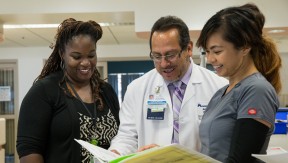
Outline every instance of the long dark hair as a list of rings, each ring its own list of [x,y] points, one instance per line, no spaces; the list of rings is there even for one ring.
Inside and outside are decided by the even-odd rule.
[[[263,35],[262,31],[265,23],[265,18],[256,5],[249,3],[238,7],[232,7],[226,8],[218,12],[209,19],[204,26],[198,39],[196,45],[205,49],[207,45],[207,40],[213,33],[221,31],[223,34],[223,39],[233,44],[235,48],[240,49],[244,47],[251,47],[250,53],[253,59],[255,65],[258,70],[272,85],[275,89],[278,94],[281,89],[280,71],[281,65],[281,58],[277,50],[275,43],[268,37]]]
[[[61,60],[61,56],[65,51],[65,46],[71,41],[74,36],[83,35],[89,35],[91,38],[95,43],[96,44],[98,40],[102,37],[103,32],[101,26],[97,23],[94,21],[90,20],[86,22],[81,21],[77,21],[73,18],[69,18],[65,20],[59,25],[57,32],[55,36],[55,46],[52,46],[53,50],[51,54],[45,64],[42,70],[40,75],[36,78],[34,82],[35,82],[40,79],[44,78],[53,72],[62,71],[63,65],[63,61]],[[103,101],[101,97],[100,96],[100,86],[106,82],[100,78],[100,74],[96,68],[95,68],[91,78],[90,81],[93,97],[96,101],[97,102],[99,102],[99,109],[103,108]],[[65,80],[65,76],[64,76],[62,81],[58,84],[61,85]]]

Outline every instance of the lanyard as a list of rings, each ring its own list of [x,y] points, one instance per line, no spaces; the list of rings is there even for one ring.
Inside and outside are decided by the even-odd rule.
[[[93,115],[84,103],[76,91],[71,82],[67,79],[67,82],[72,89],[73,92],[77,98],[82,104],[92,119],[93,121],[93,126],[94,124],[96,129],[96,120],[97,116],[96,113],[97,115],[96,111],[97,113],[96,109],[96,105],[94,101],[93,105],[94,103],[93,107],[94,105],[93,110],[94,108],[94,113]]]

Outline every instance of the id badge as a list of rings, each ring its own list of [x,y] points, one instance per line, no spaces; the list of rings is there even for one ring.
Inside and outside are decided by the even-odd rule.
[[[208,102],[199,102],[197,105],[197,110],[198,120],[201,121],[205,111],[208,104]]]
[[[147,113],[147,119],[152,120],[164,120],[164,109],[161,111],[156,111],[156,112],[150,108],[148,108]]]
[[[147,119],[152,120],[164,120],[164,117],[165,109],[167,106],[167,102],[163,99],[156,99],[158,98],[154,99],[155,98],[151,99],[151,97],[147,102]]]

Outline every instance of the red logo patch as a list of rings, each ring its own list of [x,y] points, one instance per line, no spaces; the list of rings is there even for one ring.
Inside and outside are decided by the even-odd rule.
[[[248,114],[251,115],[256,115],[257,114],[257,110],[254,108],[249,108],[248,110]]]

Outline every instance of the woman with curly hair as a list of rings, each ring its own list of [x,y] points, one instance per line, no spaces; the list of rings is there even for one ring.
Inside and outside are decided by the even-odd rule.
[[[110,145],[110,141],[117,134],[119,123],[118,111],[119,113],[119,103],[116,93],[110,85],[100,78],[100,75],[96,68],[97,60],[97,42],[102,36],[102,29],[99,24],[94,21],[76,21],[73,17],[63,21],[59,27],[55,38],[56,42],[52,53],[43,68],[41,73],[34,82],[33,85],[24,98],[21,105],[18,125],[17,148],[21,163],[54,163],[59,162],[80,163],[78,162],[86,163],[90,162],[91,154],[77,143],[74,139],[79,139],[90,142],[107,149]]]

